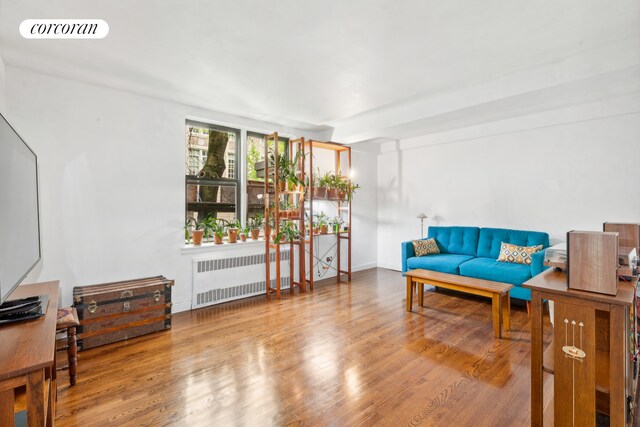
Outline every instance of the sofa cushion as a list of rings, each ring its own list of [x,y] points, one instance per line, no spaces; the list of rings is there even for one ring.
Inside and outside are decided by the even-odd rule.
[[[416,256],[422,256],[440,253],[438,246],[434,238],[429,239],[413,240],[412,243],[414,247],[414,251]]]
[[[479,238],[477,252],[478,257],[492,258],[495,261],[499,256],[501,244],[503,242],[520,246],[533,246],[542,245],[544,249],[549,246],[549,237],[547,233],[541,232],[492,228],[482,228],[479,232]]]
[[[470,255],[475,257],[478,245],[478,238],[480,229],[477,227],[454,227],[430,226],[428,230],[428,238],[435,238],[441,253],[448,254]]]
[[[423,269],[436,271],[444,273],[455,274],[459,274],[459,265],[474,258],[469,255],[443,254],[435,254],[421,257],[412,257],[407,259],[407,267],[410,269]]]
[[[532,246],[527,247],[515,245],[503,242],[501,245],[500,253],[497,261],[531,265],[532,262],[531,255],[542,250],[543,249],[542,245]]]
[[[487,258],[475,258],[460,265],[459,270],[461,275],[476,278],[493,281],[513,284],[519,286],[531,278],[531,269],[530,265],[500,262],[495,259]]]

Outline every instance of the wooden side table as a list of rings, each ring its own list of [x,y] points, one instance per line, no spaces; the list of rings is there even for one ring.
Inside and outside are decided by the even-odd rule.
[[[47,294],[49,298],[48,307],[45,315],[37,319],[0,326],[0,383],[0,426],[13,426],[16,390],[26,386],[27,425],[31,427],[40,426],[52,426],[55,418],[56,379],[55,360],[55,337],[59,291],[59,283],[55,281],[30,285],[21,285],[12,293],[11,298],[21,298]]]
[[[609,407],[610,423],[612,427],[626,426],[632,423],[627,400],[635,401],[635,391],[632,386],[633,376],[629,346],[630,310],[634,302],[635,284],[619,281],[617,295],[613,296],[567,288],[566,273],[550,269],[532,278],[522,286],[532,290],[531,342],[531,426],[543,426],[543,371],[554,371],[554,426],[595,425],[597,396],[603,396]],[[553,346],[543,353],[543,302],[546,298],[555,302]]]

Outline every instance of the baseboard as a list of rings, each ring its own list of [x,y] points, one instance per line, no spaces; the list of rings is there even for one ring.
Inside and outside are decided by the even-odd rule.
[[[184,301],[182,302],[178,302],[173,304],[172,309],[172,313],[176,313],[191,310],[192,305],[191,301]]]
[[[352,272],[360,271],[370,269],[375,268],[378,266],[376,262],[372,262],[372,263],[363,264],[356,266],[352,266]]]
[[[396,271],[400,272],[402,270],[396,266],[397,265],[387,264],[379,264],[378,262],[377,266],[378,268],[382,268]]]

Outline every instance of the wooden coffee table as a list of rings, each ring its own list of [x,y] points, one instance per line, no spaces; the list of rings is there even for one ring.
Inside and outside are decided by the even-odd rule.
[[[492,299],[492,309],[494,336],[497,338],[502,338],[502,325],[504,324],[505,331],[510,331],[510,301],[509,292],[514,286],[510,284],[485,280],[421,269],[415,269],[405,273],[406,277],[407,293],[407,311],[411,312],[412,308],[414,287],[418,284],[418,297],[420,306],[424,307],[423,299],[424,295],[424,285],[430,285],[466,293],[488,297]]]

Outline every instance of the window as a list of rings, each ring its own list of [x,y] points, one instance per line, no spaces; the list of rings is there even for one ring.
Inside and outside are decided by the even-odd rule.
[[[186,163],[185,167],[186,185],[186,216],[194,218],[199,221],[205,218],[209,214],[216,218],[231,219],[238,218],[240,214],[240,185],[236,159],[239,154],[240,142],[240,130],[191,121],[187,121],[185,128],[185,153]]]
[[[236,177],[235,170],[235,152],[229,152],[227,155],[227,172],[228,178],[234,179]]]
[[[264,178],[259,175],[255,168],[256,163],[264,160],[265,139],[267,135],[248,131],[247,136],[247,209],[248,218],[263,211],[264,207],[263,201],[258,197],[265,191],[263,186]],[[279,137],[279,144],[278,149],[279,153],[287,153],[288,141],[290,139]]]

